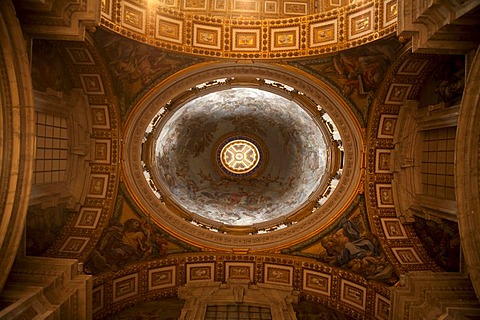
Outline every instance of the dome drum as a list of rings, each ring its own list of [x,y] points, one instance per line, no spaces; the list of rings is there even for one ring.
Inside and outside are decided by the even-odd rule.
[[[126,184],[137,196],[137,203],[151,213],[153,220],[170,232],[197,245],[224,250],[248,247],[252,250],[262,250],[289,246],[324,228],[352,201],[358,182],[357,170],[351,170],[360,163],[361,139],[356,123],[337,97],[323,90],[320,82],[316,87],[296,75],[261,65],[247,68],[228,65],[230,78],[221,78],[222,71],[210,69],[207,64],[204,70],[188,70],[196,75],[182,93],[172,93],[172,84],[183,84],[184,77],[172,77],[152,90],[150,94],[136,105],[143,112],[135,112],[136,118],[130,120],[125,136],[126,172],[131,178]],[[249,153],[253,164],[257,158],[260,162],[244,175],[229,171],[229,164],[241,161],[245,155],[237,152],[232,146]],[[294,176],[285,176],[283,172],[294,172]],[[349,139],[347,143],[341,143],[345,138]]]

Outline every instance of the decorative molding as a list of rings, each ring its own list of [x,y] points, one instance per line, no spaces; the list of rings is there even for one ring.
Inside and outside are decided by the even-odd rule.
[[[176,280],[177,266],[167,266],[169,267],[164,267],[153,269],[148,270],[148,290],[150,291],[152,290],[163,289],[176,286]]]
[[[100,24],[102,14],[106,17],[111,17],[112,5],[113,0],[104,1],[90,0],[43,1],[39,0],[16,0],[15,5],[23,30],[33,38],[64,40],[84,40],[86,28],[96,26]],[[102,3],[105,3],[106,8],[101,8]]]
[[[75,227],[80,228],[94,229],[96,228],[101,215],[102,209],[100,208],[94,208],[82,207],[79,214]]]
[[[378,128],[378,138],[380,138],[393,139],[395,131],[396,124],[398,116],[396,115],[382,114],[380,118],[380,124]]]
[[[421,264],[423,263],[421,259],[417,253],[414,248],[408,247],[395,247],[397,248],[392,248],[392,250],[395,255],[397,259],[401,264],[408,265],[414,265]]]
[[[407,239],[407,235],[402,223],[401,223],[400,219],[396,218],[381,218],[381,221],[383,229],[387,239],[390,240],[394,240]]]
[[[283,310],[289,310],[279,299],[285,294],[291,294],[294,299],[300,295],[306,300],[327,305],[343,313],[359,319],[368,318],[375,313],[380,317],[384,317],[390,301],[389,286],[377,281],[368,281],[351,271],[328,266],[316,260],[303,257],[279,255],[270,254],[244,255],[237,255],[216,252],[196,253],[171,254],[162,259],[140,262],[126,266],[119,272],[105,272],[94,277],[94,307],[99,311],[94,314],[94,318],[110,317],[117,311],[129,306],[135,301],[147,301],[176,296],[186,300],[185,307],[185,319],[201,319],[207,305],[222,305],[234,303],[252,304],[268,307],[273,300]],[[116,298],[113,289],[125,280],[125,293]],[[140,288],[135,294],[135,278],[138,278]],[[262,292],[269,292],[267,296],[256,296]],[[338,300],[343,289],[342,300]],[[267,291],[277,289],[277,293]],[[114,308],[105,308],[114,304]],[[271,319],[283,319],[275,317]]]
[[[214,282],[214,275],[215,263],[191,263],[186,265],[186,276],[187,274],[186,281],[187,283],[204,282]]]
[[[352,13],[353,14],[348,15],[349,28],[348,31],[348,39],[351,40],[357,39],[370,34],[375,30],[374,17],[374,7],[372,6],[364,9],[360,11]]]
[[[226,283],[214,282],[207,284],[188,284],[178,289],[178,295],[180,299],[186,300],[185,306],[182,310],[182,314],[179,320],[192,320],[203,319],[208,305],[229,305],[233,303],[241,303],[247,306],[251,305],[264,307],[270,309],[272,318],[278,320],[295,320],[296,318],[292,303],[298,302],[298,292],[294,291],[292,287],[288,287],[260,284],[250,284],[248,280],[244,281],[240,280],[228,280]]]
[[[110,8],[122,7],[115,15],[103,13],[101,22],[102,26],[111,31],[132,39],[157,47],[184,53],[213,57],[241,59],[278,59],[307,57],[313,55],[333,52],[362,45],[390,35],[396,31],[396,1],[386,1],[383,10],[378,10],[376,6],[377,0],[368,0],[362,3],[349,3],[345,1],[334,4],[330,10],[313,14],[312,8],[317,6],[312,2],[282,1],[273,0],[264,2],[239,0],[227,5],[220,0],[207,7],[207,1],[189,2],[176,2],[171,7],[159,2],[143,7],[135,6],[126,0],[110,0],[104,2],[103,12],[111,12]],[[130,12],[124,8],[131,8]]]
[[[249,280],[250,282],[254,282],[254,263],[236,262],[225,262],[225,280]]]
[[[377,207],[382,208],[394,208],[394,199],[393,195],[392,186],[391,184],[376,184],[376,189]]]
[[[331,275],[311,270],[305,269],[303,271],[303,285],[302,287],[304,291],[310,291],[322,295],[330,296],[332,291],[332,279]]]
[[[475,50],[480,42],[480,37],[478,33],[479,20],[479,16],[478,12],[479,2],[475,0],[442,0],[433,2],[427,1],[408,0],[406,1],[398,1],[398,34],[404,37],[412,37],[412,51],[419,53],[427,53],[464,54],[471,50]]]
[[[282,266],[271,264],[265,264],[264,281],[266,283],[278,285],[282,285],[291,286],[293,285],[293,267]]]
[[[361,285],[342,279],[341,284],[340,297],[340,301],[351,305],[351,306],[365,310],[366,306],[367,288]]]
[[[76,260],[41,257],[18,257],[13,267],[9,278],[0,296],[2,300],[11,304],[0,310],[0,319],[22,319],[39,318],[46,319],[52,317],[52,314],[60,314],[67,319],[92,319],[92,276],[82,274],[82,266]],[[103,290],[100,288],[95,290],[103,295]]]
[[[127,186],[132,194],[138,195],[136,200],[143,207],[152,213],[152,219],[175,235],[199,246],[231,251],[249,249],[253,251],[270,250],[276,248],[289,246],[298,241],[319,232],[319,228],[326,228],[331,216],[338,212],[336,208],[344,208],[353,200],[360,173],[357,168],[360,148],[362,138],[355,120],[337,96],[329,91],[320,90],[327,85],[320,82],[313,82],[301,70],[263,64],[248,65],[225,63],[206,64],[185,69],[179,77],[172,77],[165,81],[136,107],[138,111],[127,121],[128,126],[125,130],[124,167],[126,176],[131,183]],[[345,157],[341,181],[323,205],[309,211],[308,219],[303,218],[296,223],[269,233],[252,232],[252,228],[247,228],[248,232],[226,233],[214,231],[221,226],[213,224],[196,225],[189,222],[185,214],[179,214],[169,205],[161,202],[158,197],[151,189],[144,176],[140,149],[146,128],[162,107],[182,93],[199,84],[212,81],[223,77],[238,77],[242,79],[241,85],[245,85],[246,81],[258,83],[257,78],[270,79],[302,91],[303,95],[311,98],[314,104],[322,106],[322,111],[327,112],[341,132]],[[209,91],[222,89],[217,87],[207,87]],[[267,86],[266,90],[279,90]],[[271,227],[266,224],[263,228]],[[317,109],[310,112],[319,112]]]
[[[390,314],[395,315],[395,319],[466,319],[480,315],[480,304],[474,291],[471,283],[467,275],[455,273],[437,273],[425,271],[418,272],[411,272],[406,275],[402,276],[400,283],[391,289],[392,293],[391,306]]]
[[[137,295],[139,291],[139,280],[138,273],[129,275],[118,278],[113,281],[113,298],[112,302],[115,303],[121,300],[127,299],[133,297]]]
[[[420,239],[407,223],[413,222],[414,204],[417,199],[415,190],[418,189],[418,182],[414,177],[418,166],[414,160],[416,158],[415,147],[419,145],[415,136],[416,129],[404,124],[414,125],[416,123],[413,119],[418,103],[413,99],[417,99],[431,72],[438,62],[435,57],[421,54],[411,54],[407,47],[405,52],[395,60],[385,77],[386,81],[378,91],[368,122],[368,134],[367,143],[369,147],[367,159],[366,182],[369,191],[365,190],[368,217],[373,233],[377,235],[384,248],[388,246],[389,250],[385,252],[400,275],[415,270],[424,270],[439,271],[440,269],[424,250]],[[388,307],[383,303],[378,301],[376,319],[386,318],[384,310]],[[399,169],[410,174],[398,175]],[[399,89],[401,94],[394,93],[395,89]]]

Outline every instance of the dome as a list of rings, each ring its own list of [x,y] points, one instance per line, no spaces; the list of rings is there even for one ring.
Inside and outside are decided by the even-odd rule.
[[[230,88],[201,96],[175,108],[173,114],[155,127],[155,144],[152,170],[155,181],[176,204],[187,212],[229,225],[253,225],[285,216],[302,208],[322,184],[327,165],[326,129],[296,102],[274,93],[254,88]]]
[[[207,64],[187,70],[180,76],[171,77],[151,88],[148,94],[137,102],[135,113],[127,121],[124,140],[126,186],[135,197],[136,202],[157,225],[187,242],[205,247],[226,250],[274,250],[290,246],[330,226],[340,212],[353,201],[359,184],[362,148],[360,132],[348,109],[334,93],[328,90],[323,82],[311,83],[303,74],[286,72],[278,68],[260,64],[253,66],[226,62],[222,64]]]

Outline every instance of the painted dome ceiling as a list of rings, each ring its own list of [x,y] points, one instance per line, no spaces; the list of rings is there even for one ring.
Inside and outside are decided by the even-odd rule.
[[[170,78],[156,85],[135,107],[135,111],[128,120],[124,136],[126,185],[138,205],[149,213],[149,219],[182,238],[211,248],[237,248],[241,250],[247,246],[255,250],[278,248],[288,246],[331,224],[340,209],[353,200],[360,176],[358,170],[352,170],[359,165],[361,147],[358,131],[344,105],[320,85],[312,85],[302,77],[261,64],[250,66],[226,63],[222,64],[207,64],[187,70],[191,77]]]
[[[302,208],[318,189],[325,185],[324,175],[327,170],[327,149],[324,124],[316,120],[297,103],[274,93],[252,88],[232,88],[206,94],[177,107],[172,114],[155,126],[152,168],[153,179],[173,201],[184,210],[202,217],[229,225],[251,225],[279,218]]]

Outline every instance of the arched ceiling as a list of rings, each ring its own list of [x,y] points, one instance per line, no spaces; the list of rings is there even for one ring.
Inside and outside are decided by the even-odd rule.
[[[47,91],[65,79],[42,77],[56,70],[69,79],[68,89],[56,88],[68,95],[71,86],[84,94],[91,112],[89,135],[95,147],[88,159],[91,176],[86,183],[87,193],[79,209],[71,211],[44,254],[56,257],[77,258],[85,262],[85,270],[94,275],[94,312],[101,319],[140,300],[152,300],[175,295],[177,288],[191,280],[189,269],[199,267],[212,275],[208,280],[226,281],[229,266],[246,268],[253,277],[246,279],[258,283],[279,283],[271,273],[280,270],[288,274],[286,281],[307,298],[355,318],[388,318],[390,286],[398,281],[398,275],[417,270],[440,270],[422,247],[412,227],[402,225],[395,212],[389,167],[395,123],[401,103],[407,99],[417,99],[424,81],[436,63],[435,56],[401,54],[404,46],[393,38],[338,53],[332,52],[370,41],[368,36],[351,39],[338,46],[272,51],[271,45],[257,57],[275,58],[331,52],[286,64],[282,62],[215,61],[210,57],[249,57],[250,53],[233,52],[223,43],[221,49],[201,49],[198,43],[172,45],[169,41],[155,42],[153,16],[161,10],[153,12],[143,3],[107,2],[103,4],[114,4],[115,10],[104,13],[103,26],[119,34],[111,34],[100,28],[83,43],[49,42],[34,54],[39,57],[35,64],[36,90]],[[158,197],[145,177],[142,161],[146,159],[140,143],[150,141],[145,133],[157,114],[167,123],[196,96],[207,98],[209,93],[232,87],[257,87],[308,106],[307,111],[319,118],[326,112],[341,133],[344,159],[341,182],[328,201],[315,207],[318,198],[313,200],[308,210],[292,217],[287,228],[270,230],[264,234],[254,234],[266,229],[220,229],[219,225],[195,223],[191,215],[178,212],[167,198]],[[129,5],[143,7],[150,20],[143,20],[150,33],[141,36],[121,15]],[[347,243],[362,252],[368,252],[369,258],[342,265],[342,257],[330,245],[335,239],[342,248]],[[184,34],[187,40],[194,24],[212,26],[216,22],[187,15]],[[267,21],[267,42],[272,28],[288,28],[289,20],[272,21]],[[299,18],[299,30],[310,30],[307,23],[327,16]],[[233,82],[225,85],[209,81],[233,77]],[[173,155],[183,145],[166,144]],[[100,144],[107,146],[108,158],[100,152]],[[156,281],[165,275],[175,275],[164,283]],[[123,294],[120,289],[126,284],[133,290]],[[364,4],[358,4],[359,10],[351,14],[362,14]],[[385,3],[372,5],[378,13]],[[206,159],[212,164],[211,152],[205,152]],[[203,54],[201,59],[184,52]],[[142,239],[142,245],[135,245],[135,239]],[[105,18],[109,13],[115,23]],[[237,22],[243,29],[247,22]],[[330,143],[324,135],[327,150]],[[194,128],[201,121],[192,121]],[[104,116],[96,119],[98,111]],[[365,246],[359,250],[360,240]],[[287,94],[289,87],[296,89]]]
[[[375,41],[395,32],[397,16],[397,2],[393,0],[337,1],[293,1],[273,0],[264,2],[244,0],[227,1],[223,0],[207,1],[173,0],[149,2],[143,1],[110,0],[102,2],[102,26],[126,37],[157,47],[179,52],[215,58],[256,59],[298,58],[339,51]]]

